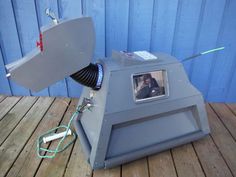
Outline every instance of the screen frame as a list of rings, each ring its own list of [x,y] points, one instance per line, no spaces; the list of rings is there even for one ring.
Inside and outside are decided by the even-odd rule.
[[[131,74],[132,91],[133,93],[133,99],[135,103],[140,103],[152,101],[164,99],[169,97],[169,86],[167,70],[165,69],[158,69],[160,70],[155,70],[142,72],[133,74]],[[136,99],[134,88],[134,76],[147,74],[150,73],[155,72],[159,72],[157,71],[161,71],[163,76],[164,86],[165,94],[163,95],[155,96],[148,98],[140,99]]]

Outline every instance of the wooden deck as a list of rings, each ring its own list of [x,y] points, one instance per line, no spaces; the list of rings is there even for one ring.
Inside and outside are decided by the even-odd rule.
[[[84,159],[83,153],[79,143],[77,142],[71,146],[65,151],[58,154],[56,158],[52,159],[41,159],[36,156],[36,140],[39,135],[47,130],[60,124],[66,124],[74,110],[78,100],[76,99],[44,97],[6,97],[0,95],[0,176],[15,177],[13,176],[30,177],[35,176],[39,177],[44,176],[52,177],[56,176],[60,177],[64,176],[69,177],[140,177],[193,177],[212,176],[210,177],[236,176],[236,104],[206,104],[211,131],[210,135],[198,141],[151,156],[108,170],[100,170],[92,171]],[[55,147],[55,141],[47,146]]]

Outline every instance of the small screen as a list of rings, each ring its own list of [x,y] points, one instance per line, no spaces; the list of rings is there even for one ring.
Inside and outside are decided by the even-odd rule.
[[[166,92],[165,71],[163,70],[158,70],[160,71],[146,72],[148,73],[137,74],[133,76],[134,94],[136,101],[153,98],[156,97],[160,97],[165,96]]]

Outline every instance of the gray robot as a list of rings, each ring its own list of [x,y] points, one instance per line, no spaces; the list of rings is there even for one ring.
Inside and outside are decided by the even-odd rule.
[[[92,19],[88,17],[84,17],[65,21],[59,21],[41,29],[40,40],[36,49],[22,59],[10,64],[6,66],[8,73],[8,77],[21,85],[34,91],[38,91],[64,78],[69,76],[84,86],[79,104],[88,106],[91,111],[85,111],[78,116],[74,121],[74,127],[79,138],[87,159],[93,169],[102,168],[108,168],[152,154],[199,139],[209,133],[209,127],[203,98],[201,94],[189,81],[182,65],[177,59],[167,54],[161,53],[150,53],[146,51],[138,51],[130,53],[113,51],[112,57],[97,60],[95,63],[91,63],[95,45],[95,33]]]

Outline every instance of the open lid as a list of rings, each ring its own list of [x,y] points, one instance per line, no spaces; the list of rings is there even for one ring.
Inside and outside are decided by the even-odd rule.
[[[40,42],[37,43],[38,48],[37,48],[28,54],[22,59],[12,63],[6,65],[6,69],[7,69],[11,79],[17,83],[25,87],[34,91],[39,91],[60,80],[61,80],[70,75],[89,65],[93,56],[95,45],[95,33],[93,23],[91,17],[83,17],[75,19],[64,21],[57,24],[42,28],[40,36]]]

